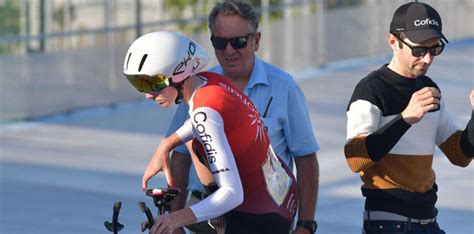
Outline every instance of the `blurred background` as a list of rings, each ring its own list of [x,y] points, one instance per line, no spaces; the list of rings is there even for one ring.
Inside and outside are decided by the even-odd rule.
[[[207,16],[216,0],[0,0],[0,233],[106,233],[103,222],[111,219],[113,202],[119,200],[123,202],[119,221],[126,226],[120,233],[140,233],[139,225],[146,217],[138,210],[137,201],[146,201],[153,210],[151,199],[145,197],[140,188],[142,173],[156,146],[164,136],[174,113],[146,100],[124,79],[122,66],[127,48],[139,35],[156,30],[178,31],[194,38],[208,50],[213,59],[210,67],[217,62],[210,44]],[[390,60],[391,52],[386,40],[390,21],[396,8],[410,1],[404,0],[249,0],[260,15],[259,31],[263,33],[258,55],[292,74],[305,94],[315,134],[321,147],[318,156],[320,167],[320,182],[316,217],[319,226],[318,233],[360,233],[362,221],[361,215],[364,203],[360,190],[360,178],[347,167],[343,151],[346,131],[346,108],[353,89],[360,79]],[[428,73],[440,86],[449,111],[462,129],[470,118],[471,108],[468,96],[474,85],[474,0],[425,0],[439,12],[443,20],[443,31],[450,42],[442,54],[436,58]],[[439,186],[438,219],[441,226],[447,233],[474,234],[474,165],[464,168],[453,167],[438,149],[433,164]],[[159,175],[150,182],[150,186],[166,186],[163,176]]]
[[[129,87],[122,74],[123,57],[128,47],[135,38],[145,33],[158,30],[176,30],[191,36],[212,52],[206,15],[217,0],[22,0],[0,0],[0,123],[34,118],[91,106],[108,105],[137,98],[139,94]],[[394,9],[406,1],[358,0],[251,0],[261,16],[259,28],[263,35],[258,53],[260,57],[296,75],[306,70],[325,66],[336,61],[360,57],[376,56],[389,51],[385,41]],[[444,34],[452,41],[474,37],[473,17],[474,0],[428,0],[443,16]]]

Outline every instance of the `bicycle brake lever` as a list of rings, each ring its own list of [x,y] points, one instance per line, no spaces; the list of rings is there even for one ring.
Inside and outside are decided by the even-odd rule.
[[[147,220],[142,222],[141,225],[142,232],[144,232],[147,228],[151,230],[152,227],[154,223],[154,219],[152,214],[150,210],[146,205],[144,202],[139,202],[138,204],[142,212],[143,212],[146,214]]]

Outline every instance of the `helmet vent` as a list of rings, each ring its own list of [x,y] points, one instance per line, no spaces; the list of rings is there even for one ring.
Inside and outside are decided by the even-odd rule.
[[[141,60],[138,71],[140,72],[148,55],[149,54],[144,54]]]
[[[131,55],[131,53],[129,53],[127,60],[126,66],[126,70],[128,70],[128,66]]]

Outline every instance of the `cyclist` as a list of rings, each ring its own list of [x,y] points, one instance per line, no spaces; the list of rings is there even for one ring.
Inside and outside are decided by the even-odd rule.
[[[274,153],[259,113],[249,98],[224,77],[215,73],[200,72],[209,60],[207,53],[196,43],[187,37],[171,32],[153,32],[140,37],[132,43],[126,55],[124,63],[124,73],[132,85],[139,91],[145,93],[145,97],[164,107],[183,101],[189,105],[189,119],[172,135],[162,140],[146,168],[142,182],[142,189],[146,189],[148,180],[162,170],[169,184],[174,184],[169,165],[169,154],[174,147],[186,143],[192,147],[197,156],[193,156],[193,163],[201,180],[212,192],[207,198],[189,207],[157,218],[150,233],[170,233],[177,228],[194,223],[203,221],[224,215],[221,219],[225,220],[225,233],[289,233],[298,203],[295,179],[288,169]],[[204,165],[208,170],[201,170]]]

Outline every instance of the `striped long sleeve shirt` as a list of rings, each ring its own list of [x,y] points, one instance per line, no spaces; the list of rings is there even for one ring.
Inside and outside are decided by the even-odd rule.
[[[355,88],[347,109],[347,139],[345,147],[345,156],[350,169],[359,174],[363,182],[362,193],[366,198],[365,209],[375,211],[386,211],[418,219],[433,218],[438,214],[435,205],[437,198],[437,189],[435,173],[432,168],[433,158],[435,147],[439,147],[452,164],[463,167],[467,166],[474,156],[474,112],[465,129],[459,129],[450,116],[442,99],[438,110],[427,113],[418,123],[411,125],[404,121],[401,114],[408,104],[413,93],[424,87],[435,87],[439,89],[435,82],[425,75],[412,79],[398,75],[385,65],[361,80]]]

